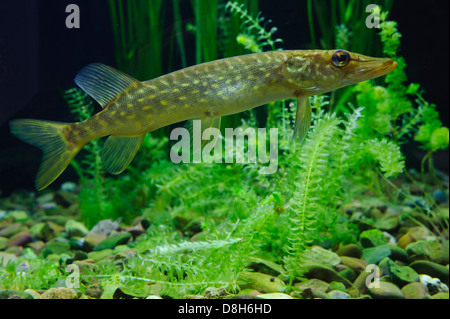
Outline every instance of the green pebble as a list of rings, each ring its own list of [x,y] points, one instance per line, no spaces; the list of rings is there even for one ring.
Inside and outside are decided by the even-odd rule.
[[[49,255],[54,254],[58,254],[58,255],[69,252],[71,247],[69,242],[57,241],[53,241],[48,243],[47,243],[41,253],[42,258],[47,258]]]
[[[111,236],[107,238],[102,241],[96,246],[94,247],[93,251],[98,251],[106,249],[112,249],[118,245],[121,245],[126,244],[131,237],[131,233],[125,232],[127,233],[123,233]]]
[[[377,246],[386,244],[386,240],[384,234],[378,229],[372,229],[361,232],[359,240],[361,244],[364,248],[376,247]]]
[[[442,282],[448,282],[449,278],[449,268],[445,266],[429,261],[416,261],[409,265],[412,268],[418,273],[421,274],[426,274],[434,278],[435,277],[439,278]]]
[[[319,246],[313,246],[312,248],[305,251],[302,255],[302,259],[307,260],[309,261],[307,262],[319,263],[324,265],[333,267],[341,263],[341,258],[335,253],[329,250],[323,248]]]
[[[374,286],[368,288],[368,290],[371,296],[375,299],[404,299],[405,297],[400,289],[395,285],[391,283],[387,282],[379,281],[378,283],[378,287],[374,285]]]
[[[89,231],[83,224],[71,219],[66,222],[65,227],[65,231],[68,233],[69,237],[85,237]]]
[[[371,248],[367,248],[363,250],[363,254],[362,259],[366,261],[369,264],[376,264],[382,260],[383,259],[391,255],[391,251],[388,245],[382,245],[380,246],[373,247]]]
[[[14,219],[14,221],[23,223],[27,221],[29,218],[27,212],[19,210],[15,211],[10,212],[10,216]]]
[[[339,275],[344,278],[351,282],[353,282],[356,278],[356,273],[352,269],[348,268],[339,272]]]
[[[33,299],[32,295],[28,293],[22,291],[14,290],[5,290],[0,292],[0,299]]]
[[[439,293],[438,293],[432,296],[432,299],[449,299],[449,293],[447,292],[441,292]]]
[[[92,259],[97,262],[108,257],[113,255],[113,250],[111,249],[103,249],[105,250],[95,251],[88,253],[88,258]]]
[[[240,274],[240,281],[244,284],[240,285],[241,289],[251,288],[263,293],[280,292],[284,292],[286,289],[285,283],[278,278],[268,275],[262,273],[254,272],[245,272]]]
[[[402,287],[409,283],[418,282],[420,279],[419,275],[415,270],[410,267],[406,266],[399,266],[394,263],[393,262],[390,266],[390,274],[392,282],[396,284],[401,287]]]
[[[8,238],[4,237],[0,237],[0,250],[4,250],[7,246],[8,240]]]
[[[422,283],[418,282],[413,282],[415,283],[410,283],[404,286],[401,290],[405,297],[405,299],[428,299],[429,297],[428,291],[427,289]]]

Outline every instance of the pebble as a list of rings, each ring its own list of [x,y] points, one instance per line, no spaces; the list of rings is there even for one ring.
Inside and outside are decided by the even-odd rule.
[[[88,254],[88,258],[92,259],[96,262],[104,259],[108,257],[112,257],[113,251],[112,249],[105,249],[103,250],[97,251],[93,251],[89,253]]]
[[[339,275],[344,278],[352,282],[356,279],[357,275],[356,274],[352,269],[348,268],[339,272]]]
[[[401,266],[394,264],[396,263],[391,262],[389,272],[390,270],[390,277],[393,283],[397,284],[400,287],[402,287],[409,283],[417,282],[420,280],[419,275],[415,270],[410,267],[406,266]]]
[[[30,233],[27,231],[23,231],[14,235],[8,240],[7,247],[20,246],[24,246],[32,241],[32,237]]]
[[[51,288],[46,291],[41,295],[41,299],[78,299],[78,295],[76,291],[73,289],[65,287],[58,287],[54,288]]]
[[[338,290],[333,290],[327,293],[327,294],[330,299],[350,299],[351,297],[350,295],[342,291]]]
[[[7,246],[8,240],[8,238],[4,237],[0,237],[0,250],[4,250]]]
[[[240,274],[240,279],[245,283],[239,286],[242,289],[254,289],[262,293],[280,292],[284,292],[286,289],[285,283],[277,277],[270,276],[262,273],[256,272],[245,272]]]
[[[397,242],[397,246],[403,249],[405,249],[407,246],[415,241],[414,237],[408,232],[407,233],[400,237]]]
[[[86,295],[87,295],[94,298],[100,298],[102,291],[99,285],[100,284],[92,284],[94,285],[87,286],[86,289]]]
[[[49,240],[53,236],[53,232],[46,222],[40,222],[32,225],[29,231],[33,237],[33,238],[45,240]]]
[[[444,282],[448,282],[449,280],[449,268],[433,262],[429,261],[416,261],[409,265],[412,268],[418,273],[421,274],[425,274],[430,276],[439,278],[440,280]]]
[[[18,210],[14,210],[16,211],[11,211],[9,214],[10,218],[11,216],[15,222],[25,223],[25,222],[29,220],[29,217],[26,211]]]
[[[61,185],[61,190],[68,192],[74,192],[77,187],[77,184],[72,182],[66,182]]]
[[[363,254],[362,259],[363,259],[369,264],[376,264],[382,260],[383,259],[391,255],[391,251],[388,246],[387,244],[383,245],[370,248],[367,248],[363,250]]]
[[[449,299],[449,293],[447,292],[448,293],[444,293],[440,292],[442,293],[438,293],[432,296],[432,299]]]
[[[408,231],[414,239],[415,241],[422,240],[435,240],[436,238],[431,231],[426,228],[427,227],[419,226],[414,226],[416,227],[411,227]]]
[[[393,260],[397,260],[405,263],[409,263],[409,258],[407,252],[403,249],[393,244],[387,244],[387,245],[391,252],[390,256]]]
[[[86,245],[89,247],[89,250],[93,250],[91,249],[96,246],[101,242],[107,238],[108,237],[104,234],[88,234],[85,238]]]
[[[0,299],[33,299],[32,295],[26,292],[17,290],[8,289],[6,290],[0,291]]]
[[[375,247],[377,246],[386,244],[386,240],[384,235],[383,232],[378,229],[370,229],[372,230],[367,230],[361,233],[359,238],[361,245],[365,248]]]
[[[367,290],[368,288],[366,282],[368,279],[369,275],[374,275],[374,271],[362,271],[353,283],[353,285],[361,294],[365,294],[369,291]],[[379,271],[378,269],[377,276],[379,278],[381,274],[380,275]]]
[[[119,234],[110,236],[105,239],[96,245],[93,249],[93,251],[97,251],[107,249],[111,249],[118,245],[122,245],[127,243],[130,239],[131,238],[131,234],[127,232]]]
[[[317,296],[319,291],[320,292],[325,293],[330,290],[330,286],[328,283],[318,279],[310,279],[310,280],[303,282],[299,282],[294,285],[303,297],[307,298],[307,297],[311,298]]]
[[[25,289],[24,292],[30,294],[33,298],[34,299],[41,299],[41,295],[39,293],[32,289]]]
[[[405,297],[400,289],[395,285],[391,283],[382,281],[378,281],[378,286],[377,288],[374,284],[373,286],[368,288],[368,290],[371,296],[375,299],[404,299]]]
[[[342,277],[334,270],[329,267],[319,264],[311,264],[307,263],[307,264],[302,265],[302,270],[304,270],[303,277],[310,279],[316,278],[329,283],[335,281],[343,283],[347,288],[352,286],[351,282],[346,279]]]
[[[74,193],[63,190],[58,190],[60,191],[55,192],[54,197],[54,202],[59,205],[66,208],[70,206],[77,201],[77,197]]]
[[[89,231],[83,224],[74,220],[71,219],[66,222],[65,226],[65,230],[68,234],[69,237],[83,237],[87,235]]]
[[[38,255],[42,252],[42,250],[45,245],[45,243],[43,241],[39,240],[40,241],[35,241],[27,244],[27,248],[28,247],[32,248],[34,252]]]
[[[313,246],[312,248],[307,250],[302,254],[301,258],[302,260],[306,260],[309,262],[317,263],[330,266],[330,267],[334,267],[340,263],[341,263],[341,258],[335,253],[329,250],[323,248],[319,246]]]
[[[445,195],[442,191],[442,190],[439,189],[431,193],[431,197],[435,200],[437,204],[445,203],[447,202],[449,198],[449,195],[448,190]]]
[[[426,259],[441,264],[449,264],[449,248],[448,241],[441,242],[434,240],[420,240],[415,242],[408,245],[406,251],[410,257],[414,260]]]
[[[64,231],[65,229],[64,227],[58,224],[53,221],[47,221],[47,224],[50,229],[54,235],[58,234]]]
[[[365,260],[352,257],[342,256],[341,255],[341,260],[342,264],[348,267],[353,270],[356,274],[358,274],[362,271],[365,270],[368,264]]]
[[[109,220],[111,219],[108,219],[100,221],[89,231],[89,235],[98,234],[102,234],[107,236],[113,231],[118,229],[119,227],[119,223],[115,221]]]
[[[347,245],[339,247],[339,249],[335,252],[340,256],[346,256],[350,257],[359,258],[362,256],[362,251],[357,244],[347,244]]]
[[[406,299],[428,299],[430,295],[429,295],[427,287],[422,284],[423,283],[417,282],[413,282],[415,283],[410,283],[404,286],[401,290]]]
[[[384,217],[375,221],[374,226],[381,230],[388,231],[392,231],[396,229],[399,225],[399,218],[396,216],[386,216],[388,217]]]
[[[17,223],[10,224],[6,226],[0,230],[0,237],[8,237],[8,238],[19,232],[26,230],[26,227],[21,223],[15,222]]]
[[[433,295],[440,292],[449,292],[449,289],[447,285],[443,283],[437,278],[433,278],[427,275],[420,275],[420,280],[421,284],[427,287],[429,292]]]
[[[295,299],[289,295],[282,293],[268,293],[266,294],[262,294],[256,295],[256,298],[263,299]]]
[[[44,258],[51,254],[58,254],[58,255],[69,252],[70,250],[70,245],[68,241],[57,240],[53,240],[47,243],[46,243],[41,253],[42,257]]]

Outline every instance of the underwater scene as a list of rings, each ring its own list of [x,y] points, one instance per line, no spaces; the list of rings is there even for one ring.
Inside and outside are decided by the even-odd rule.
[[[435,0],[408,2],[389,0],[96,0],[21,0],[0,2],[0,299],[183,299],[183,306],[172,310],[179,314],[269,313],[275,310],[274,299],[449,299],[449,69],[448,2]],[[208,299],[219,299],[223,302],[246,300],[244,305],[228,304],[218,310],[198,305],[208,305]]]

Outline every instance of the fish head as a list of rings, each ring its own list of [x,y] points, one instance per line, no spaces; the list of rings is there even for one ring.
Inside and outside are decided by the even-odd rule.
[[[363,81],[379,77],[388,74],[397,68],[397,63],[389,58],[379,58],[371,57],[343,50],[311,50],[307,51],[294,51],[285,63],[283,71],[289,84],[296,89],[296,95],[313,95],[327,92]]]

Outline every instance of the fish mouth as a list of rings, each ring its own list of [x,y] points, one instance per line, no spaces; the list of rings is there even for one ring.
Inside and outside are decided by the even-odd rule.
[[[354,61],[354,66],[350,70],[347,75],[348,79],[359,82],[379,77],[387,74],[395,70],[398,66],[396,62],[389,58],[376,58],[359,55],[353,59]]]

